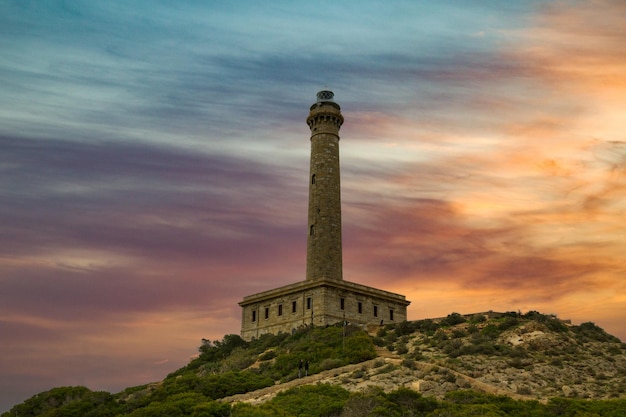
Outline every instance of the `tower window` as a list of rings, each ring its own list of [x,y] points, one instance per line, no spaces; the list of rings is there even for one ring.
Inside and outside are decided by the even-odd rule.
[[[358,304],[358,313],[361,314],[362,314],[362,304],[360,301]]]
[[[268,319],[269,317],[269,308],[266,307],[265,310],[265,319]]]
[[[310,227],[310,236],[314,236],[315,234],[315,227],[316,226],[312,225]]]
[[[256,310],[252,311],[252,322],[255,322],[256,320],[256,311],[254,311]]]
[[[392,322],[394,319],[394,311],[395,310],[391,309],[389,311],[389,318]]]
[[[316,184],[316,176],[314,173],[311,178],[311,184],[314,184],[312,185]]]
[[[278,306],[278,316],[282,316],[283,312],[283,306],[284,305],[280,304]]]
[[[306,300],[306,305],[307,310],[310,310],[312,306],[312,298],[310,297],[309,296]]]
[[[345,298],[341,298],[340,301],[340,309],[343,310],[345,309]]]
[[[374,305],[376,306],[373,306],[373,313],[374,317],[378,317],[378,306]]]
[[[297,309],[297,303],[298,302],[294,301],[292,303],[292,313],[296,313]]]

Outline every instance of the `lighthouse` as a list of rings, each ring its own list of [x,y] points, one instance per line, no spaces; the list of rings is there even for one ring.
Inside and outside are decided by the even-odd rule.
[[[307,122],[311,132],[310,140],[311,144],[309,190],[306,280],[328,279],[333,280],[342,280],[342,238],[340,170],[339,151],[339,130],[344,121],[339,105],[333,101],[334,95],[332,91],[324,90],[317,93],[317,101],[311,106]]]
[[[308,182],[309,194],[307,224],[307,255],[305,279],[280,287],[245,296],[241,302],[241,337],[248,341],[269,333],[293,332],[311,326],[326,326],[348,322],[361,326],[400,322],[407,319],[407,307],[410,303],[403,295],[344,280],[342,268],[342,230],[339,138],[339,131],[344,121],[339,104],[334,101],[334,92],[327,90],[317,92],[316,100],[311,106],[306,121],[310,129],[310,140],[311,152]],[[394,277],[383,277],[388,280]]]

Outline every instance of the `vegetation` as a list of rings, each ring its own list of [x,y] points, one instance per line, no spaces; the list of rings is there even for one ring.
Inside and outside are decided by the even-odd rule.
[[[265,335],[249,343],[236,335],[227,335],[220,341],[203,341],[198,356],[186,366],[172,373],[159,383],[129,388],[119,393],[95,392],[83,387],[60,387],[34,396],[1,416],[86,417],[146,417],[169,416],[219,417],[300,416],[306,417],[399,416],[587,416],[626,416],[626,367],[624,357],[626,346],[593,323],[584,323],[578,326],[567,325],[554,316],[533,312],[524,314],[509,312],[469,316],[453,313],[439,320],[420,320],[381,327],[374,338],[355,326],[303,329],[293,334]],[[241,403],[231,404],[223,398],[297,379],[300,360],[309,362],[309,375],[346,365],[360,363],[376,357],[375,345],[386,348],[403,359],[395,364],[378,359],[367,367],[363,365],[338,377],[342,384],[389,374],[391,378],[407,372],[439,386],[446,384],[456,387],[437,399],[406,388],[398,388],[389,392],[373,386],[361,391],[351,392],[338,385],[322,384],[299,386],[276,394],[274,398],[256,406]],[[567,370],[575,368],[580,376],[546,402],[540,403],[532,385],[519,383],[512,391],[529,398],[525,400],[485,394],[462,388],[472,387],[466,380],[482,375],[472,358],[483,364],[488,357],[498,361],[498,368],[531,374],[542,385],[548,385]],[[508,342],[510,337],[550,333],[549,343],[531,337],[523,344],[515,345]],[[536,366],[543,363],[553,371],[541,375]],[[590,392],[600,399],[584,399]],[[595,367],[600,359],[609,366]]]
[[[308,361],[310,375],[325,370],[354,363],[358,363],[377,357],[372,340],[365,332],[354,326],[321,328],[309,327],[293,334],[265,335],[251,342],[247,342],[237,335],[227,335],[220,341],[204,341],[199,350],[199,356],[184,367],[167,376],[161,383],[128,389],[116,395],[104,392],[93,392],[84,387],[71,387],[57,388],[35,396],[1,416],[82,416],[130,416],[134,417],[155,416],[214,416],[229,415],[231,409],[214,401],[222,398],[255,390],[297,378],[300,361]]]
[[[186,393],[173,395],[163,402],[154,402],[128,413],[123,412],[115,402],[110,400],[90,402],[87,398],[96,393],[90,391],[83,387],[72,387],[58,388],[39,395],[37,401],[29,401],[27,406],[34,406],[36,402],[42,408],[30,409],[23,403],[2,416],[27,415],[36,415],[44,417],[98,416],[167,417],[189,416],[196,417],[358,417],[366,416],[381,417],[423,416],[427,417],[450,416],[460,417],[469,416],[533,416],[537,417],[568,416],[626,416],[626,400],[590,400],[555,398],[545,404],[531,400],[516,400],[509,397],[489,395],[468,390],[449,392],[443,400],[425,397],[414,391],[402,387],[387,394],[376,387],[362,392],[351,393],[341,387],[325,384],[318,384],[294,388],[278,394],[272,400],[257,406],[240,403],[233,405],[208,400],[202,394]]]

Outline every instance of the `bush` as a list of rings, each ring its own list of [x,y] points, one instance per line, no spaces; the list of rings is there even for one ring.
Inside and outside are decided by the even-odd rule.
[[[374,337],[372,340],[375,346],[381,347],[385,346],[386,343],[383,338],[376,336],[378,337]]]
[[[338,415],[343,408],[344,404],[350,395],[348,391],[338,386],[326,384],[319,384],[315,385],[306,385],[290,389],[284,392],[278,393],[272,401],[272,404],[285,411],[288,415],[314,417],[331,416]]]
[[[498,330],[503,331],[507,330],[514,327],[519,324],[519,320],[515,317],[506,317],[503,322],[501,322],[498,326]]]
[[[319,369],[322,371],[336,368],[344,365],[344,361],[340,359],[336,358],[327,358],[322,361],[319,366]]]
[[[466,320],[463,316],[458,313],[451,313],[445,318],[447,319],[442,320],[442,324],[446,324],[450,326],[452,326],[466,322]]]
[[[499,328],[493,324],[489,324],[484,327],[480,333],[482,335],[486,337],[491,340],[495,340],[499,336],[500,332]]]
[[[464,331],[460,329],[454,329],[452,332],[452,338],[455,339],[466,337],[468,334]]]
[[[578,326],[573,326],[572,330],[576,335],[578,339],[584,342],[588,341],[611,342],[619,343],[621,341],[619,339],[607,333],[601,328],[592,322],[585,322]]]
[[[404,321],[395,325],[395,332],[397,336],[401,336],[410,334],[414,333],[417,329],[417,326],[415,322],[412,322]]]
[[[438,405],[437,401],[432,398],[427,398],[412,390],[405,388],[399,388],[398,390],[388,393],[387,398],[392,402],[400,406],[402,410],[411,410],[413,413],[407,413],[402,415],[423,415],[436,409]]]
[[[369,416],[376,417],[380,416],[389,417],[393,417],[400,416],[400,407],[388,399],[384,392],[378,389],[373,388],[369,391],[364,393],[355,393],[351,395],[347,402],[346,402],[341,415],[344,417],[356,417]]]
[[[265,361],[270,360],[276,357],[276,351],[274,350],[270,350],[261,355],[259,358],[260,361]]]
[[[343,349],[343,358],[348,363],[358,363],[375,358],[377,354],[371,339],[366,333],[361,331],[350,336],[351,337],[346,338]]]
[[[432,320],[430,319],[423,319],[425,320],[421,320],[414,322],[415,324],[416,329],[423,333],[430,335],[434,334],[434,332],[438,330],[440,326]]]
[[[472,324],[476,324],[481,323],[486,321],[486,319],[484,315],[482,314],[474,314],[469,320],[470,323]]]
[[[119,408],[119,406],[110,393],[104,392],[94,392],[83,386],[75,386],[71,387],[58,387],[36,395],[25,401],[21,404],[15,406],[7,413],[2,416],[40,416],[44,415],[48,416],[87,417],[103,415],[114,415]]]
[[[408,353],[408,347],[403,343],[399,343],[396,348],[396,352],[401,355]]]

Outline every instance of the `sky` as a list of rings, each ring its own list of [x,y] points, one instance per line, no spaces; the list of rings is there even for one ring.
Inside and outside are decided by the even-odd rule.
[[[305,279],[310,133],[305,121],[318,90],[331,89],[342,108],[341,151],[344,279],[407,295],[409,320],[488,311],[539,311],[578,323],[590,321],[626,341],[626,1],[313,1],[46,1],[0,0],[0,412],[52,386],[80,385],[109,392],[160,380],[189,361],[204,338],[214,340],[240,331],[240,302],[244,296]]]

